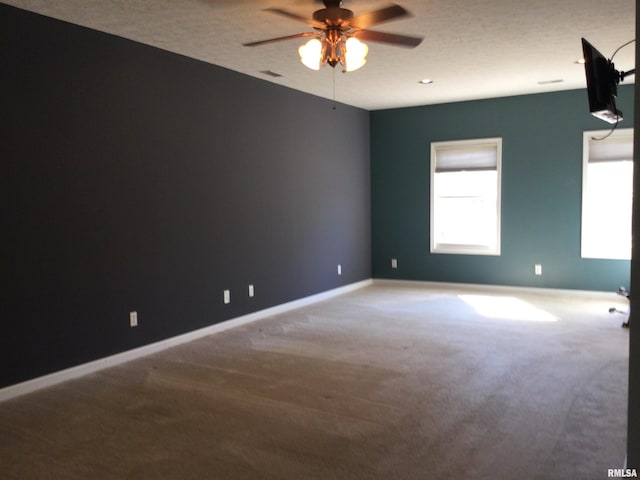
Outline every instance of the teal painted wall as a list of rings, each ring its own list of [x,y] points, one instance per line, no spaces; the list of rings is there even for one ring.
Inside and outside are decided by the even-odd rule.
[[[372,200],[372,264],[374,277],[414,280],[610,291],[620,286],[629,286],[630,262],[618,260],[582,259],[580,253],[583,131],[607,129],[608,124],[589,116],[585,89],[568,91],[371,112]],[[502,176],[502,205],[501,256],[429,254],[429,191],[430,142],[472,138],[503,137]],[[619,128],[633,127],[633,84],[619,88],[618,105],[625,117]],[[542,264],[543,276],[534,276],[534,263]],[[398,270],[391,269],[391,258],[398,258]]]

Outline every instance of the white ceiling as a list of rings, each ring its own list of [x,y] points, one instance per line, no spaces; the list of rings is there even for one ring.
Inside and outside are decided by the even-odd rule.
[[[572,89],[585,87],[584,67],[573,63],[582,56],[580,38],[584,36],[608,58],[617,48],[635,37],[635,0],[396,0],[412,13],[412,17],[389,22],[370,29],[413,35],[424,35],[424,42],[413,50],[369,42],[368,63],[360,70],[344,75],[338,66],[335,71],[335,97],[337,101],[370,110],[451,102],[455,101]],[[305,40],[293,40],[255,47],[242,47],[245,42],[309,31],[306,25],[262,10],[268,7],[283,8],[307,17],[323,5],[310,0],[1,0],[7,4],[165,49],[325,98],[333,98],[333,70],[327,65],[318,72],[307,69],[298,60],[297,49]],[[386,6],[389,2],[374,0],[346,0],[343,6],[353,10],[356,15]],[[622,49],[613,60],[620,71],[634,68],[634,44]],[[273,78],[259,72],[269,69],[284,76]],[[419,85],[421,78],[433,78],[433,85]],[[558,80],[562,83],[538,84]]]

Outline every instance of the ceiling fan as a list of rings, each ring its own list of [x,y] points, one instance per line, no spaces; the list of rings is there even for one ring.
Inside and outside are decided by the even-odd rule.
[[[314,12],[311,20],[294,13],[278,8],[267,8],[266,11],[304,23],[315,29],[312,31],[252,42],[242,44],[250,47],[299,38],[314,37],[298,49],[303,65],[316,70],[327,64],[334,68],[338,64],[344,65],[344,71],[353,71],[365,64],[368,47],[361,40],[384,43],[402,47],[413,48],[422,43],[423,37],[412,36],[368,30],[371,26],[410,15],[408,11],[396,4],[367,13],[355,16],[351,10],[342,7],[342,0],[323,0],[324,7]]]

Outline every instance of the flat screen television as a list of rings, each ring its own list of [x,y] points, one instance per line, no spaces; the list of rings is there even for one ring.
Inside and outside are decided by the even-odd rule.
[[[614,124],[622,120],[622,112],[616,108],[617,86],[620,80],[620,74],[615,68],[613,63],[602,55],[595,47],[589,43],[586,39],[582,38],[582,42],[589,103],[589,108],[592,115],[609,123]]]

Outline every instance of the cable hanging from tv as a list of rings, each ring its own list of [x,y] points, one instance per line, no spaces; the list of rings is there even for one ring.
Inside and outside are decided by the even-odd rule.
[[[616,54],[623,48],[635,42],[635,38],[618,47],[615,51],[611,57],[609,61],[615,73],[618,77],[618,84],[623,81],[627,76],[635,74],[635,68],[631,70],[624,72],[619,72],[614,68],[613,60]]]

